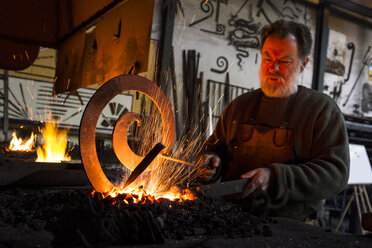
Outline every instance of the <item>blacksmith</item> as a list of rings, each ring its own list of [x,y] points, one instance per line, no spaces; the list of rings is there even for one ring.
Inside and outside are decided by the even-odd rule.
[[[303,221],[314,218],[322,206],[321,200],[329,197],[343,190],[347,183],[349,172],[349,155],[348,140],[342,112],[331,98],[323,94],[305,87],[298,85],[299,77],[308,63],[312,40],[311,33],[305,25],[289,21],[280,20],[262,29],[261,36],[261,53],[262,59],[259,73],[261,88],[251,92],[243,94],[232,101],[223,112],[211,137],[206,141],[203,147],[204,154],[202,160],[214,169],[204,169],[199,179],[207,183],[215,182],[219,180],[225,181],[243,178],[250,178],[251,180],[239,197],[244,199],[257,190],[264,190],[271,198],[272,202],[286,202],[285,205],[271,213],[276,216],[287,217]]]

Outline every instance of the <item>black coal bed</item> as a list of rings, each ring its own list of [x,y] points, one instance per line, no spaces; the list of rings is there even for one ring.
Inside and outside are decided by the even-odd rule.
[[[109,197],[104,198],[98,193],[94,193],[90,190],[62,190],[17,188],[9,189],[2,188],[0,192],[0,247],[117,247],[150,245],[154,247],[244,247],[253,245],[257,247],[369,247],[372,242],[372,236],[360,236],[335,233],[288,219],[266,217],[262,218],[255,217],[238,206],[233,204],[202,196],[192,201],[172,201],[165,199],[160,199],[152,202],[150,198],[144,198],[139,204],[131,202],[133,198],[127,198],[128,203],[124,202],[125,194],[114,198]]]
[[[200,196],[197,200],[172,201],[165,199],[151,200],[145,197],[140,203],[133,203],[133,198],[126,198],[127,203],[124,202],[125,194],[113,198],[109,196],[104,199],[100,193],[92,194],[92,190],[50,190],[18,189],[3,189],[0,194],[0,246],[13,247],[60,246],[109,246],[128,245],[165,244],[172,240],[185,240],[203,236],[207,236],[231,238],[259,236],[272,236],[272,231],[270,225],[275,224],[276,220],[269,218],[260,220],[246,212],[236,205]]]

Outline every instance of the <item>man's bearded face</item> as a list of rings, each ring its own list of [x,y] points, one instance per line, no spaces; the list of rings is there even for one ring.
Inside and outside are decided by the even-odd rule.
[[[259,75],[260,74],[261,88],[265,95],[269,97],[285,97],[289,96],[297,91],[298,76],[303,69],[305,65],[299,57],[299,54],[296,40],[293,35],[289,34],[285,39],[280,39],[270,35],[265,41],[261,51],[262,59]]]

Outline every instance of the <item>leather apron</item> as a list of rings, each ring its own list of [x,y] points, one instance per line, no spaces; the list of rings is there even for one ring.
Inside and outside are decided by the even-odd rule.
[[[228,147],[228,155],[229,159],[227,171],[224,174],[223,181],[239,179],[241,175],[251,170],[262,167],[268,167],[272,163],[284,163],[295,160],[295,155],[293,137],[294,134],[293,129],[288,128],[288,121],[296,95],[296,93],[291,96],[281,123],[279,127],[274,127],[264,123],[257,123],[256,119],[261,103],[263,92],[258,98],[253,109],[253,112],[248,122],[243,120],[239,122],[235,134],[231,143]]]

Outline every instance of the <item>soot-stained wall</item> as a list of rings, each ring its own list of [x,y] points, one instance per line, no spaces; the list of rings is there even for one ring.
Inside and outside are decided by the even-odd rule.
[[[208,116],[218,116],[224,107],[215,107],[222,104],[220,99],[224,93],[223,86],[220,91],[219,83],[226,84],[226,74],[228,73],[230,87],[236,86],[251,90],[259,87],[259,77],[258,72],[261,62],[260,49],[260,32],[263,26],[280,19],[291,20],[306,24],[311,30],[313,37],[315,33],[315,11],[306,4],[298,3],[298,1],[242,0],[216,0],[212,1],[198,0],[185,0],[180,2],[183,11],[179,10],[175,19],[173,42],[177,80],[177,84],[183,86],[183,60],[182,51],[195,50],[199,55],[198,71],[203,73],[203,81],[202,85],[203,101],[209,103],[210,111],[214,112]],[[311,87],[313,68],[313,49],[312,47],[310,61],[301,76],[299,84]],[[245,91],[231,91],[231,99]],[[178,91],[179,95],[183,94],[184,89],[179,86]],[[210,84],[209,95],[206,94],[208,81]],[[214,126],[217,118],[212,118]],[[213,82],[219,85],[213,88]],[[215,100],[208,100],[208,96]]]
[[[358,22],[338,15],[332,15],[329,19],[329,30],[330,28],[328,43],[327,59],[324,77],[324,88],[323,92],[331,96],[337,103],[343,112],[348,115],[365,118],[372,117],[372,77],[368,76],[369,71],[371,74],[372,55],[372,51],[370,47],[372,44],[372,32],[371,28],[362,22]]]
[[[182,108],[185,104],[183,76],[183,51],[194,50],[199,55],[198,72],[202,72],[202,86],[203,102],[209,105],[209,116],[215,125],[218,116],[223,108],[221,99],[225,92],[219,85],[226,85],[228,75],[230,87],[236,86],[251,90],[259,87],[259,79],[258,72],[261,61],[259,49],[259,33],[263,26],[279,19],[291,20],[306,24],[310,29],[315,40],[316,20],[316,8],[305,1],[236,0],[183,0],[175,19],[173,41],[178,97],[179,112],[185,112]],[[330,95],[337,103],[342,111],[347,115],[364,118],[372,116],[372,76],[368,77],[368,72],[372,73],[372,51],[368,51],[372,38],[371,28],[346,16],[340,16],[330,11],[328,26],[329,30],[327,59],[325,68],[323,93]],[[313,76],[314,52],[314,42],[309,63],[300,77],[299,84],[311,88]],[[231,92],[231,99],[245,91]],[[352,50],[349,43],[353,43],[354,51],[353,61],[351,60]],[[218,85],[207,88],[208,83]],[[349,73],[350,64],[352,65]]]

